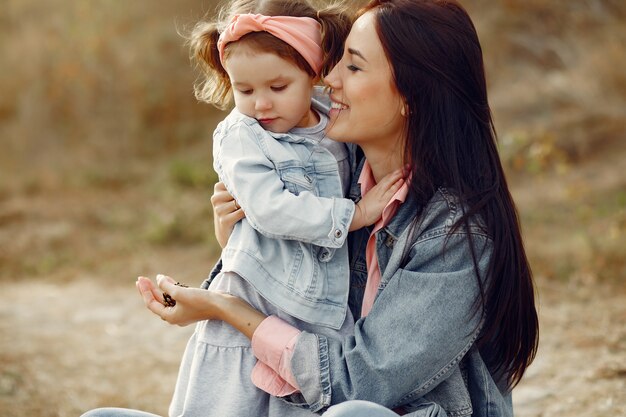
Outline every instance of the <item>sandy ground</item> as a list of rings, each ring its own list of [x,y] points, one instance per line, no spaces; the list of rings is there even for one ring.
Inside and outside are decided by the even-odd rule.
[[[146,215],[146,200],[158,208],[177,209],[210,227],[204,211],[194,208],[207,206],[205,194],[194,190],[172,192],[172,200],[153,200],[150,192],[138,193],[133,187],[111,190],[84,189],[49,192],[41,195],[7,197],[0,212],[0,262],[16,261],[5,265],[5,273],[21,278],[0,280],[0,417],[70,417],[99,406],[115,406],[141,409],[163,415],[170,400],[181,355],[192,328],[171,327],[147,312],[133,284],[138,274],[170,273],[191,285],[199,285],[211,265],[205,244],[141,245],[127,237],[142,229],[134,224]],[[514,394],[517,417],[567,417],[626,416],[626,289],[623,276],[604,280],[582,268],[565,279],[537,275],[541,335],[538,356]],[[548,253],[540,270],[549,270],[545,260],[562,261],[566,256],[590,258],[580,265],[600,268],[603,264],[591,261],[599,253],[573,246],[569,252],[569,242],[576,242],[579,225],[570,218],[560,219],[559,214],[573,204],[578,208],[595,198],[585,190],[615,195],[623,188],[622,170],[626,154],[623,150],[572,171],[567,177],[558,177],[516,186],[515,195],[522,213],[538,213],[547,208],[554,218],[530,218],[529,239],[534,251],[561,249],[554,256]],[[52,273],[38,272],[47,279],[30,277],[25,271],[32,259],[47,268],[45,256],[55,250],[65,256],[54,260]],[[585,184],[580,201],[569,203],[567,190],[578,184]],[[599,225],[587,228],[601,238],[612,230],[598,214]],[[607,219],[623,219],[623,213]],[[164,194],[162,187],[154,193]]]
[[[28,283],[2,284],[0,288],[5,302],[0,304],[0,414],[4,417],[33,416],[77,416],[84,410],[103,405],[133,407],[164,414],[171,394],[181,353],[192,328],[171,327],[154,317],[144,308],[132,284],[105,289],[85,279],[64,284]],[[513,395],[518,417],[557,416],[626,416],[626,306],[623,289],[586,283],[582,281],[565,284],[540,284],[539,307],[542,333],[538,357]]]

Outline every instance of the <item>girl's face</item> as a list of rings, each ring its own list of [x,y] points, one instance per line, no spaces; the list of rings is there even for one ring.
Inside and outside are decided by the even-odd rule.
[[[235,104],[236,108],[243,114],[257,119],[264,129],[274,132],[281,133],[287,132],[294,127],[308,127],[313,126],[318,122],[316,114],[311,110],[311,101],[312,91],[315,81],[304,71],[291,62],[271,53],[254,51],[244,44],[235,47],[226,60],[225,67],[232,84]]]
[[[371,145],[388,149],[401,143],[403,136],[405,119],[401,114],[403,101],[394,84],[391,68],[375,28],[375,15],[371,11],[364,14],[356,20],[346,41],[343,57],[324,81],[332,90],[331,94],[332,106],[327,134],[331,138],[344,142],[356,143],[364,147]]]

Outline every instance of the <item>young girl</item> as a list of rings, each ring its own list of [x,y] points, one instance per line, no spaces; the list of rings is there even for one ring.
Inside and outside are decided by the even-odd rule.
[[[218,126],[214,133],[214,168],[247,217],[237,224],[222,254],[222,272],[210,283],[210,288],[239,296],[266,314],[276,316],[300,328],[335,337],[352,332],[353,319],[347,310],[349,275],[347,248],[345,242],[348,232],[374,223],[380,216],[383,208],[402,184],[402,172],[398,170],[388,176],[358,204],[345,198],[350,180],[350,160],[346,146],[324,136],[328,117],[315,107],[321,104],[313,97],[314,88],[325,68],[331,68],[334,63],[333,51],[339,52],[352,22],[337,9],[318,13],[305,1],[241,1],[232,3],[225,23],[200,23],[192,35],[192,51],[207,77],[196,92],[200,99],[224,108],[232,92],[236,108]],[[297,390],[255,359],[248,340],[232,327],[220,321],[202,321],[197,326],[184,355],[170,411],[170,416],[281,416],[310,415],[309,411],[296,408],[275,397],[293,394]],[[324,64],[324,49],[332,52]]]

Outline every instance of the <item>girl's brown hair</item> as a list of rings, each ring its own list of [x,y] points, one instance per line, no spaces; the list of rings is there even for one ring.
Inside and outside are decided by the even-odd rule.
[[[227,74],[220,60],[217,44],[220,35],[235,14],[260,14],[268,16],[288,16],[313,18],[322,25],[322,49],[325,55],[320,75],[326,75],[342,56],[344,43],[353,22],[353,16],[347,6],[337,3],[318,10],[306,0],[238,0],[226,3],[219,11],[216,19],[198,22],[189,35],[190,53],[191,59],[201,71],[201,78],[193,88],[197,99],[214,105],[222,110],[230,104],[232,88]],[[318,76],[303,57],[292,47],[285,42],[266,32],[251,32],[235,43],[245,42],[255,50],[274,53],[282,58],[290,61],[313,77]],[[229,53],[229,44],[225,50],[225,58]]]

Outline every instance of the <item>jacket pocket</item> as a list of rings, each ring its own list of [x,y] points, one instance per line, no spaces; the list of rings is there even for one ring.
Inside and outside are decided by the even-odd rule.
[[[405,411],[411,412],[417,410],[426,403],[433,403],[437,404],[444,409],[448,417],[469,417],[473,415],[473,410],[470,395],[465,381],[462,374],[460,367],[457,365],[451,374],[446,379],[442,381],[433,389],[422,397],[409,403],[404,405]]]
[[[296,195],[305,191],[314,192],[316,182],[315,177],[312,173],[308,173],[304,166],[292,165],[291,166],[277,167],[281,179],[287,190]]]

